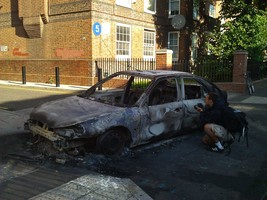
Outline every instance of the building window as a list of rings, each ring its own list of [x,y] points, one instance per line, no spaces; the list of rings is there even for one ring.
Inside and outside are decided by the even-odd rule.
[[[116,0],[116,5],[118,5],[126,7],[131,8],[131,6],[132,0]]]
[[[209,4],[209,16],[215,18],[215,6],[213,4]]]
[[[130,26],[124,25],[117,25],[116,30],[116,56],[119,58],[129,58],[130,56],[130,42],[131,44]]]
[[[178,61],[179,55],[179,32],[169,32],[168,35],[168,48],[172,50],[173,52],[172,57],[173,61]]]
[[[180,0],[169,0],[169,15],[171,16],[176,15],[180,13]]]
[[[144,53],[144,58],[155,58],[155,33],[154,31],[144,30],[144,50],[143,55]]]
[[[198,42],[198,37],[196,33],[193,33],[191,37],[191,58],[192,60],[196,60],[197,56]]]
[[[145,0],[144,4],[145,8],[144,7],[145,12],[154,13],[156,13],[156,0]]]
[[[199,0],[193,0],[193,19],[195,20],[199,20]]]

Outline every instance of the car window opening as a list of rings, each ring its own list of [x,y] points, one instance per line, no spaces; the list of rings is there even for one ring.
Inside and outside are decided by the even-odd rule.
[[[101,88],[103,89],[87,92],[88,96],[84,97],[91,100],[96,101],[107,104],[114,105],[122,107],[135,105],[139,99],[151,82],[151,79],[144,78],[140,77],[131,76],[119,75],[121,76],[116,76],[102,83]]]
[[[185,98],[186,100],[195,99],[199,99],[203,97],[204,97],[204,93],[202,85],[201,85],[194,79],[189,78],[185,78],[184,80],[184,84]]]
[[[152,90],[152,91],[149,96],[149,105],[156,105],[168,103],[172,102],[177,101],[177,92],[176,81],[173,79],[168,79],[166,80],[160,81]]]

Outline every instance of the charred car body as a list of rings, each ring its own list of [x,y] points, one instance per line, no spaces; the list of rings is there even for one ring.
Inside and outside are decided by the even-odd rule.
[[[227,94],[219,89],[215,85],[200,77],[188,73],[175,71],[140,71],[136,70],[118,72],[104,79],[90,88],[81,95],[74,96],[59,100],[48,102],[35,108],[30,115],[30,119],[25,123],[25,127],[31,131],[33,135],[47,139],[52,142],[53,146],[60,151],[78,149],[92,143],[92,141],[99,152],[105,154],[113,154],[121,151],[125,146],[132,147],[149,142],[155,138],[169,135],[178,134],[186,130],[198,128],[199,122],[199,114],[194,108],[195,104],[204,103],[205,93],[215,92],[227,102]]]

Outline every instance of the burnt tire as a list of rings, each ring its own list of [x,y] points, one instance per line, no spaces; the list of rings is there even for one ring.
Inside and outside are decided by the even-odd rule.
[[[110,130],[105,133],[97,138],[96,148],[97,148],[98,153],[100,153],[106,155],[113,155],[120,154],[125,146],[126,142],[125,141],[125,137],[123,133],[119,130]]]

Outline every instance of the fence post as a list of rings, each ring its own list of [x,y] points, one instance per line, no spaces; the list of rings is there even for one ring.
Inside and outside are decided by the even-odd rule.
[[[59,67],[55,67],[55,71],[56,81],[56,87],[60,87],[60,83],[59,72]]]
[[[102,80],[102,68],[100,68],[98,67],[98,63],[99,62],[95,61],[95,64],[97,71],[98,82]],[[98,88],[98,90],[102,90],[102,86],[101,84]]]
[[[97,68],[98,72],[98,82],[102,80],[102,68]],[[101,84],[98,88],[98,90],[102,90],[102,86]]]
[[[26,67],[24,66],[22,66],[22,84],[26,84]]]
[[[127,60],[127,70],[130,70],[131,66],[129,57]]]
[[[244,74],[246,73],[247,69],[247,62],[248,52],[243,50],[238,50],[234,52],[233,70],[233,73],[232,78],[233,82],[236,86],[236,91],[240,93],[244,93],[246,92],[246,88]]]
[[[172,70],[172,57],[173,51],[168,49],[161,49],[156,51],[156,69],[159,70]]]

